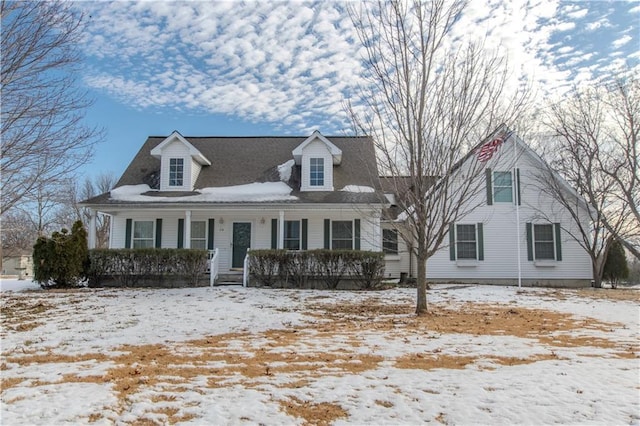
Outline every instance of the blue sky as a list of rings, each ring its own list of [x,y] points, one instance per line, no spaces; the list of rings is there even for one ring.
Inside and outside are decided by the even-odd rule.
[[[120,176],[148,135],[167,135],[176,129],[186,136],[217,135],[309,135],[315,128],[327,135],[349,132],[343,105],[356,89],[362,71],[359,46],[343,2],[190,1],[172,2],[155,0],[139,2],[77,2],[76,6],[91,16],[83,48],[86,60],[81,81],[96,102],[87,115],[88,123],[105,129],[106,135],[93,160],[83,171],[88,176],[108,171]],[[623,66],[640,67],[640,1],[472,0],[454,30],[453,37],[469,38],[486,37],[488,46],[501,46],[509,57],[515,80],[531,82],[540,99],[560,96],[574,85],[584,85]]]

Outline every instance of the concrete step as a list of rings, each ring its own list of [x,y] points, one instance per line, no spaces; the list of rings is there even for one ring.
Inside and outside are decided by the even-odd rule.
[[[228,285],[242,285],[243,277],[242,273],[232,273],[230,274],[220,274],[215,284],[213,284],[217,286]]]

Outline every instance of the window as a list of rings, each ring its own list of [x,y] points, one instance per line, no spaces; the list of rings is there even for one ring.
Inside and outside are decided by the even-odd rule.
[[[204,249],[208,248],[207,247],[206,221],[191,221],[191,234],[190,247],[193,249]]]
[[[309,186],[324,186],[324,158],[310,158],[310,181]]]
[[[398,231],[395,229],[383,229],[383,252],[386,254],[398,254]]]
[[[472,224],[469,225],[465,224],[458,224],[456,227],[456,254],[457,259],[477,259],[477,248],[476,229],[476,225]]]
[[[552,224],[533,224],[534,250],[536,260],[556,260],[555,251],[554,230]]]
[[[511,172],[497,172],[497,171],[493,173],[493,181],[494,193],[493,191],[494,202],[513,202],[513,191],[512,176]]]
[[[184,164],[184,160],[181,158],[171,158],[169,166],[169,186],[183,186]]]
[[[154,221],[134,221],[133,226],[133,241],[132,248],[154,248]]]
[[[300,221],[284,221],[284,249],[289,250],[300,250]]]
[[[331,224],[332,233],[331,248],[335,250],[346,249],[350,250],[353,249],[353,225],[352,221],[332,221]]]

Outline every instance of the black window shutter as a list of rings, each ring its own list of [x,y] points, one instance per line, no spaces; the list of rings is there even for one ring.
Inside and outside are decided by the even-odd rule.
[[[483,231],[483,223],[477,223],[477,236],[478,242],[477,240],[478,252],[478,260],[480,261],[484,261],[484,252]]]
[[[177,248],[182,249],[184,246],[184,219],[178,219],[177,246]]]
[[[155,240],[155,248],[161,248],[162,246],[162,219],[157,217],[156,221]]]
[[[556,254],[556,260],[558,261],[562,261],[561,239],[561,228],[560,223],[554,223],[555,236]]]
[[[131,248],[132,242],[132,219],[126,219],[125,238],[125,248]]]
[[[533,251],[533,244],[532,227],[532,223],[526,223],[526,228],[527,250],[527,257],[529,261],[533,261],[534,260]]]
[[[308,240],[307,242],[308,236],[308,219],[302,219],[302,223],[301,228],[302,226],[301,233],[301,249],[303,250],[307,250],[308,246]]]
[[[485,170],[486,182],[487,204],[487,205],[491,205],[493,204],[492,185],[492,171],[489,167]]]
[[[449,241],[450,247],[449,245],[450,251],[450,258],[451,262],[456,260],[455,243],[455,231],[454,224],[450,224],[449,227]]]
[[[360,250],[361,248],[360,235],[360,219],[355,219],[354,222],[354,249],[356,250]]]
[[[516,196],[517,194],[517,204],[520,205],[521,205],[521,195],[520,176],[520,169],[518,168],[516,168],[516,177],[517,191]]]
[[[277,249],[278,245],[278,219],[273,218],[275,219],[271,219],[271,249]]]
[[[208,219],[207,249],[209,250],[213,250],[214,248],[215,223],[215,219],[212,218]]]
[[[324,219],[324,248],[326,249],[330,249],[330,229],[331,223],[330,219]]]

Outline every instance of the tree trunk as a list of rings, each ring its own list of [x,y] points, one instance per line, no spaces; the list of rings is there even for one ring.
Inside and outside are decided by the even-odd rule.
[[[427,287],[426,278],[426,259],[418,253],[417,258],[418,265],[417,266],[417,298],[416,315],[423,315],[428,313],[428,307],[426,291]]]

